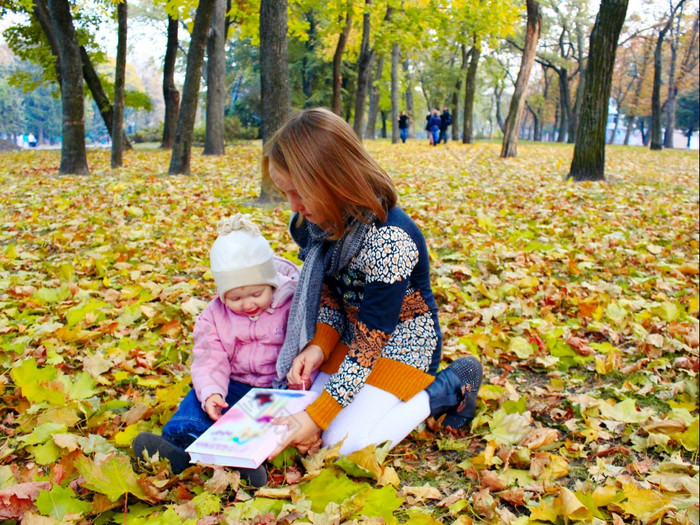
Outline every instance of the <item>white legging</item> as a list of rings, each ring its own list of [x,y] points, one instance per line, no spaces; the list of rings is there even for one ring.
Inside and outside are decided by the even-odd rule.
[[[389,440],[392,448],[406,437],[414,428],[430,415],[429,396],[425,391],[421,391],[405,403],[394,395],[366,383],[351,403],[340,412],[323,433],[322,437],[324,446],[331,446],[344,440],[339,453],[346,455],[363,448],[370,444],[379,445]],[[330,376],[320,371],[310,389],[320,393]]]

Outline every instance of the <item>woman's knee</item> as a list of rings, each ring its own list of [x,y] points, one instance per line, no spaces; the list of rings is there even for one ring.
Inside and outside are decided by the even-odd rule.
[[[329,429],[323,433],[322,438],[324,446],[332,447],[342,442],[339,453],[342,455],[347,455],[364,448],[372,443],[369,440],[368,432],[349,431],[348,429],[343,429],[346,431],[342,434],[337,430],[333,430]]]

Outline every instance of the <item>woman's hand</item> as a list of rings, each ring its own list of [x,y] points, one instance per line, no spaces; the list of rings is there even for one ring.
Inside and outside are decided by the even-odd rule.
[[[217,421],[221,416],[222,409],[228,408],[228,405],[220,394],[212,394],[206,399],[205,404],[205,411],[212,420]]]
[[[288,416],[285,416],[273,419],[272,423],[276,425],[287,425],[284,437],[277,448],[269,455],[268,460],[271,460],[289,446],[296,446],[303,454],[314,444],[320,440],[320,435],[321,429],[305,411]]]
[[[291,368],[287,375],[287,381],[290,389],[306,389],[310,387],[312,373],[318,369],[325,360],[325,356],[320,346],[312,344],[306,347],[293,361]]]

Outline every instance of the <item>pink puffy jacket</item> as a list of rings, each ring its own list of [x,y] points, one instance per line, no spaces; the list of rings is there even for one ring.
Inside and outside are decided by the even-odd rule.
[[[263,312],[255,322],[246,316],[233,313],[218,297],[212,301],[197,318],[193,332],[194,342],[191,376],[196,394],[203,407],[207,398],[216,393],[226,397],[230,380],[234,380],[257,387],[270,387],[276,375],[276,361],[285,337],[287,320],[299,274],[299,268],[291,262],[280,257],[275,257],[274,261],[277,269],[280,286],[275,290],[271,306],[273,313]]]

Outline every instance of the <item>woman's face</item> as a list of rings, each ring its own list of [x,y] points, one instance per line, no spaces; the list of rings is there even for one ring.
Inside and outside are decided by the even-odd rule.
[[[270,159],[268,166],[268,170],[272,181],[279,190],[284,193],[290,205],[292,212],[298,212],[305,218],[316,225],[321,226],[326,222],[327,218],[323,211],[316,208],[312,202],[307,197],[300,193],[294,185],[290,174],[285,170],[280,167]]]

